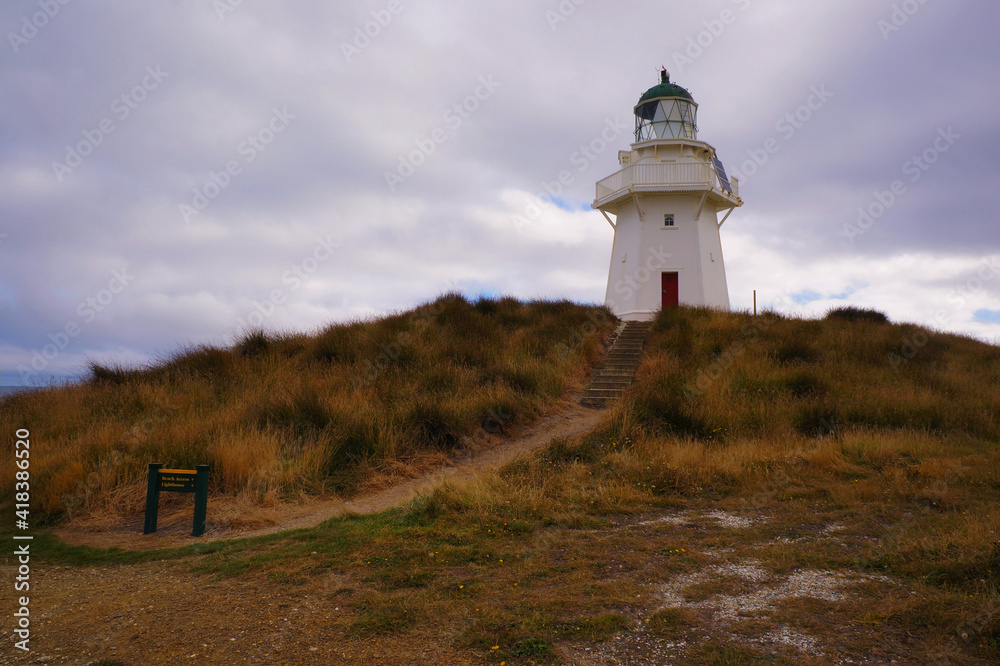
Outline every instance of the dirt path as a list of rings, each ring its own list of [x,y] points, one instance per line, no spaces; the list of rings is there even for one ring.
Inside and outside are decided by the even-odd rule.
[[[51,663],[85,665],[103,656],[121,664],[148,663],[376,664],[397,663],[402,655],[412,664],[478,664],[469,654],[422,632],[354,637],[346,631],[357,614],[337,594],[357,582],[333,571],[295,586],[282,585],[262,576],[214,580],[192,574],[178,561],[156,561],[132,565],[89,567],[41,564],[32,568],[32,653],[0,655],[0,663]],[[304,505],[277,507],[270,517],[276,523],[256,529],[237,530],[211,526],[211,500],[209,506],[209,532],[198,538],[190,537],[190,507],[160,513],[162,529],[153,535],[142,535],[142,515],[118,525],[70,525],[54,531],[66,543],[139,550],[181,546],[215,540],[248,537],[315,526],[327,519],[351,513],[370,514],[396,507],[446,482],[466,481],[561,438],[570,438],[590,432],[608,412],[583,407],[573,401],[511,436],[483,435],[470,445],[469,454],[433,471],[349,501],[325,497]],[[13,613],[10,596],[0,599],[0,613],[6,616]],[[14,578],[14,566],[0,567],[0,576]]]
[[[425,494],[444,483],[471,480],[480,472],[498,468],[519,456],[546,446],[554,439],[569,438],[585,434],[594,428],[608,411],[582,407],[575,399],[556,412],[541,418],[513,437],[485,437],[473,452],[427,474],[401,482],[381,491],[347,500],[335,497],[327,497],[299,505],[282,505],[261,515],[268,525],[254,529],[232,529],[212,525],[212,502],[210,498],[208,514],[209,530],[200,538],[190,537],[190,509],[172,512],[161,511],[158,531],[151,535],[142,535],[142,516],[137,516],[123,524],[109,525],[74,524],[54,530],[55,535],[66,543],[101,548],[115,547],[132,550],[144,550],[175,547],[224,539],[253,537],[293,529],[313,527],[328,519],[349,514],[372,514],[402,505],[420,494]]]
[[[825,664],[881,664],[930,663],[919,655],[937,654],[942,646],[899,619],[877,623],[866,621],[920,606],[912,583],[878,574],[819,565],[862,553],[870,537],[851,528],[851,511],[826,509],[819,523],[812,507],[781,501],[748,513],[739,496],[726,502],[707,494],[691,499],[686,508],[652,508],[648,514],[619,516],[597,527],[555,526],[541,530],[523,545],[517,566],[463,562],[431,565],[437,580],[426,588],[389,586],[369,568],[332,563],[326,555],[302,553],[294,563],[309,574],[286,576],[286,570],[251,569],[232,577],[193,573],[193,557],[104,566],[31,565],[31,655],[0,650],[0,664],[37,663],[91,666],[100,658],[121,666],[140,664],[371,664],[496,664],[490,641],[471,648],[467,626],[496,627],[496,608],[534,609],[548,605],[575,619],[593,589],[626,591],[616,611],[630,618],[629,629],[597,641],[568,637],[554,641],[553,651],[560,663],[594,666],[716,663],[690,659],[689,644],[704,643],[709,650],[726,650],[746,664],[759,651],[801,666]],[[607,413],[568,404],[513,437],[484,437],[481,450],[435,471],[348,502],[333,499],[312,503],[279,524],[248,531],[213,530],[208,539],[236,538],[313,525],[348,512],[367,514],[395,507],[445,482],[466,481],[559,439],[579,436],[595,428]],[[136,548],[205,542],[184,534],[190,511],[168,534],[141,536],[141,520],[130,530],[106,531],[100,545]],[[389,599],[410,599],[419,617],[412,628],[357,631],[358,623],[371,607],[388,617]],[[799,564],[787,569],[767,560],[767,547],[793,548]],[[456,596],[455,588],[481,579],[483,588],[470,597]],[[677,623],[657,630],[647,623],[661,610]],[[13,616],[14,595],[0,596],[0,616]],[[986,664],[955,649],[955,664]],[[17,572],[13,564],[0,567],[0,577],[12,581]],[[64,534],[87,538],[87,533],[65,530]],[[439,609],[448,606],[445,616],[423,611]],[[393,596],[401,589],[414,596]],[[536,663],[525,657],[512,663]]]

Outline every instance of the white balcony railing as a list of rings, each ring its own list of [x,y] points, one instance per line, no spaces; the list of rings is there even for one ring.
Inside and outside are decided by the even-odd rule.
[[[638,164],[627,166],[616,173],[598,182],[596,186],[596,199],[598,203],[626,190],[641,191],[645,190],[666,189],[684,190],[690,188],[716,190],[724,196],[729,196],[723,189],[713,166],[706,163],[694,162],[692,163],[662,163]],[[732,198],[739,199],[738,180],[732,177],[730,180],[733,190]]]

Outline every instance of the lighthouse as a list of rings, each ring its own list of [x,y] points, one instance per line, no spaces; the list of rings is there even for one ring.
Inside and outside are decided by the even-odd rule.
[[[697,105],[689,91],[671,81],[667,70],[662,70],[659,84],[644,92],[635,107],[635,140],[628,151],[619,151],[620,171],[596,183],[596,198],[591,206],[601,212],[615,231],[605,302],[621,320],[651,320],[658,310],[685,304],[729,309],[729,298],[719,230],[734,209],[742,205],[736,178],[729,179],[711,144],[698,140]]]

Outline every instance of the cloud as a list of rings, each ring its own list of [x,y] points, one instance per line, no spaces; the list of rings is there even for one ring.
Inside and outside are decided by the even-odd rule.
[[[631,1],[618,3],[513,2],[442,7],[406,1],[335,5],[283,6],[246,0],[220,15],[213,4],[179,1],[147,5],[68,3],[15,50],[12,40],[39,9],[36,2],[8,2],[0,11],[6,51],[0,72],[0,275],[0,383],[19,383],[16,372],[76,321],[81,329],[39,375],[79,373],[86,358],[150,359],[184,344],[227,340],[263,308],[268,326],[300,329],[414,306],[446,290],[602,301],[613,234],[599,213],[588,209],[596,181],[618,170],[617,153],[631,142],[632,107],[665,64],[698,101],[701,135],[737,173],[773,137],[780,147],[741,184],[746,206],[732,215],[722,232],[733,302],[747,307],[746,285],[759,285],[760,294],[798,293],[806,315],[843,302],[870,305],[907,319],[994,339],[997,292],[992,283],[950,310],[945,325],[933,318],[1000,242],[993,216],[997,196],[992,169],[1000,142],[994,116],[999,79],[991,9],[974,2],[927,3],[886,39],[877,22],[891,16],[893,2],[716,0],[700,3]],[[962,137],[852,243],[843,230],[905,174],[906,164],[949,126]],[[135,280],[88,323],[77,311],[125,267]],[[789,121],[822,85],[834,94],[804,120]],[[311,271],[304,271],[322,238],[338,246]],[[385,180],[404,160],[415,168],[393,191]],[[73,152],[88,152],[68,174],[52,167]],[[192,206],[200,194],[208,204],[186,222],[180,206]],[[280,132],[271,125],[277,112],[290,116]],[[431,141],[418,166],[409,158]]]

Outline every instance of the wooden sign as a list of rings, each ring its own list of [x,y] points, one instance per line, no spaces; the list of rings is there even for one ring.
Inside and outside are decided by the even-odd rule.
[[[200,536],[204,534],[206,523],[209,465],[198,465],[195,470],[162,469],[163,463],[149,463],[145,519],[143,534],[155,533],[157,526],[159,493],[163,491],[180,492],[191,492],[195,494],[193,527],[192,536]]]
[[[195,482],[197,474],[197,470],[184,470],[162,469],[159,472],[158,482],[160,491],[164,490],[178,492],[195,492]]]

